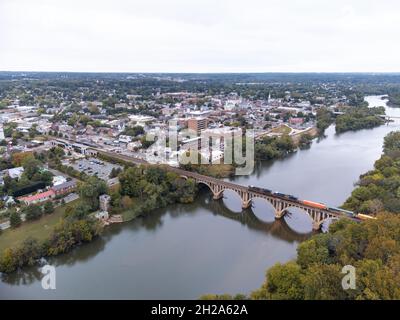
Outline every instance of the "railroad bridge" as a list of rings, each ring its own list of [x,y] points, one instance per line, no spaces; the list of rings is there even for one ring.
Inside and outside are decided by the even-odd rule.
[[[242,203],[242,208],[245,209],[251,207],[253,199],[260,198],[265,200],[271,204],[275,211],[275,218],[280,219],[292,208],[297,208],[302,210],[308,214],[313,221],[313,230],[319,230],[324,222],[330,219],[336,219],[344,217],[348,218],[345,214],[341,214],[337,212],[330,211],[329,209],[321,209],[307,205],[295,200],[290,200],[274,194],[267,194],[255,191],[245,186],[225,181],[215,178],[171,167],[169,170],[178,174],[183,178],[187,179],[189,178],[194,180],[198,184],[206,185],[211,191],[213,195],[213,200],[222,199],[224,191],[229,190],[236,192],[240,196]]]
[[[258,192],[253,189],[250,190],[249,187],[192,172],[165,165],[166,169],[177,174],[183,178],[188,179],[192,179],[198,184],[206,185],[212,192],[214,200],[222,199],[224,191],[229,190],[236,192],[240,196],[242,203],[242,208],[245,209],[251,207],[253,199],[262,198],[271,204],[275,211],[275,218],[280,219],[292,208],[297,208],[302,210],[308,214],[313,221],[313,230],[319,230],[324,222],[330,219],[349,218],[346,214],[332,211],[326,208],[320,209],[295,200],[291,200],[272,193],[268,194],[262,192]],[[91,146],[85,146],[85,153],[93,155],[98,153],[113,158],[136,164],[149,164],[144,160],[135,158],[125,155],[113,153]],[[55,145],[60,143],[64,145],[69,144],[73,147],[81,147],[73,141],[69,141],[65,139],[55,139],[51,142]]]

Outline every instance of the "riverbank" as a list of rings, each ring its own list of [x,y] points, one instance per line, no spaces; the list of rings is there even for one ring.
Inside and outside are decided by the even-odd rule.
[[[343,208],[357,212],[375,215],[382,211],[386,211],[394,213],[400,213],[400,166],[398,165],[400,161],[400,132],[390,132],[384,139],[383,152],[380,158],[375,163],[373,169],[365,173],[361,174],[356,186],[349,197],[343,205]]]
[[[304,135],[308,135],[310,138],[310,140],[314,139],[320,136],[319,131],[317,127],[312,127],[307,129],[296,133],[292,135],[291,136],[296,146],[299,146],[301,141],[301,137]]]
[[[45,215],[43,215],[40,219],[31,221],[26,221],[18,227],[14,229],[11,228],[6,230],[3,230],[0,236],[0,256],[6,248],[11,248],[19,246],[26,238],[31,237],[36,239],[42,241],[46,240],[50,235],[55,226],[56,226],[63,217],[66,209],[67,205],[56,207],[53,213]],[[75,200],[69,204],[75,205],[79,203],[79,200]]]

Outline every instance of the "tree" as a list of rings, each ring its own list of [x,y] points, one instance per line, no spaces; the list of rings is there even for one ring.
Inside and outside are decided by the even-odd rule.
[[[394,132],[390,132],[384,139],[384,153],[387,153],[394,150],[399,150],[400,148],[400,132],[398,131],[392,131]]]
[[[139,135],[143,135],[145,132],[143,127],[141,126],[136,126],[129,128],[125,129],[124,133],[122,134],[130,136],[135,137]]]
[[[134,203],[132,199],[128,196],[123,196],[121,200],[121,205],[124,210],[127,210],[132,208]]]
[[[116,168],[117,167],[113,167],[109,175],[109,178],[112,179],[118,176],[122,171],[122,169],[118,167]]]
[[[38,173],[40,169],[41,162],[37,160],[32,156],[31,156],[24,158],[24,160],[22,161],[22,165],[24,168],[24,174],[30,181],[34,176],[34,175]]]
[[[5,249],[0,259],[0,272],[9,273],[14,272],[17,267],[15,259],[13,250],[9,248]]]
[[[139,182],[142,177],[142,171],[140,168],[136,167],[130,167],[125,170],[119,175],[119,179],[121,187],[121,194],[123,195],[127,195],[132,197],[136,197],[140,194],[140,189]]]
[[[158,185],[162,183],[165,180],[166,174],[165,170],[162,169],[158,167],[150,167],[145,170],[145,179],[150,183]]]
[[[32,152],[21,152],[17,153],[14,153],[12,156],[12,162],[13,166],[18,167],[22,165],[23,161],[27,158],[32,158],[33,156]]]
[[[297,258],[297,262],[302,268],[306,268],[314,263],[330,263],[329,250],[327,245],[328,237],[324,234],[313,237],[313,238],[308,241],[306,241],[300,244],[297,250],[298,253]]]
[[[29,205],[23,209],[23,213],[25,213],[27,221],[28,220],[34,220],[40,218],[42,215],[42,210],[40,206],[34,204],[30,204],[32,205]]]
[[[85,218],[90,212],[92,210],[89,204],[88,204],[84,202],[82,203],[80,203],[74,206],[68,206],[65,211],[65,217],[67,218],[76,219],[76,220]]]
[[[332,114],[328,109],[324,108],[321,108],[317,110],[316,120],[317,118],[317,126],[319,133],[319,134],[323,134],[326,129],[332,124],[334,120]]]
[[[92,211],[97,210],[99,206],[99,201],[98,199],[101,194],[105,194],[107,191],[107,187],[106,183],[102,180],[96,177],[90,177],[84,182],[79,184],[78,189],[78,191],[84,202],[86,202],[90,207]]]
[[[274,266],[267,271],[266,280],[260,289],[252,293],[252,299],[294,300],[303,299],[304,295],[304,291],[302,283],[302,275],[300,266],[294,262],[290,262],[283,265],[279,263]]]
[[[306,133],[300,136],[299,142],[299,146],[301,147],[305,147],[310,145],[312,140],[312,136],[310,134]]]
[[[10,214],[10,219],[9,217],[10,223],[11,228],[16,228],[21,225],[22,221],[22,220],[19,213],[15,210],[12,210]]]
[[[49,201],[44,204],[43,209],[45,214],[50,214],[54,212],[54,206],[52,202],[50,201]]]
[[[341,273],[342,267],[336,264],[324,264],[319,263],[313,264],[304,272],[303,284],[304,288],[304,299],[309,300],[341,300],[346,299],[347,295],[346,291],[342,287],[342,282],[343,274]]]

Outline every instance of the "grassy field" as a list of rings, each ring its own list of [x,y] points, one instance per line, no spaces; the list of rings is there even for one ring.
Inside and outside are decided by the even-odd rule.
[[[213,164],[207,166],[208,175],[215,177],[221,178],[228,177],[234,172],[234,168],[233,165],[227,164]]]
[[[317,137],[318,135],[318,129],[314,127],[304,132],[297,134],[291,136],[293,141],[296,145],[298,145],[300,138],[303,134],[308,134],[313,138]]]
[[[18,246],[21,243],[28,237],[32,237],[41,240],[45,240],[50,234],[55,225],[59,222],[63,215],[67,204],[56,208],[54,213],[49,215],[43,215],[39,220],[27,222],[23,222],[21,226],[15,229],[11,229],[3,230],[0,236],[0,254],[6,248]],[[68,205],[73,205],[79,202],[79,199],[69,203]]]
[[[286,125],[281,125],[281,126],[274,128],[270,131],[273,133],[288,134],[290,133],[292,129]]]

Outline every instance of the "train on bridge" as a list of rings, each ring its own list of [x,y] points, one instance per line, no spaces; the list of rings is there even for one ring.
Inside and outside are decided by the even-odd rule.
[[[251,185],[248,186],[249,191],[254,191],[266,195],[272,195],[276,197],[306,205],[315,208],[324,210],[328,210],[332,212],[336,212],[339,214],[343,214],[351,218],[356,218],[362,220],[373,219],[377,218],[367,215],[358,213],[340,208],[334,207],[330,207],[322,203],[312,201],[308,200],[302,200],[294,196],[289,194],[285,194],[277,191],[273,192],[272,190],[258,187]]]
[[[196,173],[185,171],[177,168],[169,167],[169,170],[177,172],[182,176],[191,177],[198,180],[203,183],[206,183],[214,194],[215,199],[220,199],[225,187],[235,190],[239,189],[239,193],[242,197],[243,205],[242,203],[243,208],[247,208],[251,203],[251,196],[250,199],[247,191],[257,192],[264,195],[294,203],[299,203],[299,207],[303,207],[307,210],[311,209],[310,214],[314,214],[316,218],[324,218],[324,214],[328,213],[346,216],[353,219],[358,220],[376,219],[376,218],[368,215],[357,213],[339,208],[326,206],[325,204],[308,200],[302,200],[295,196],[271,190],[250,185],[248,187],[236,185],[231,183],[223,182],[213,178]],[[145,164],[148,163],[144,160],[120,154],[114,154],[108,151],[103,150],[98,147],[91,144],[81,142],[81,143],[66,139],[61,139],[57,138],[52,140],[51,143],[55,145],[59,145],[64,148],[71,148],[86,155],[93,155],[100,153],[137,164]],[[283,208],[274,208],[278,211],[278,214],[281,214]],[[314,209],[320,209],[319,214],[315,213],[319,211]],[[320,221],[316,221],[318,226]],[[208,180],[216,180],[214,181],[207,181]]]

